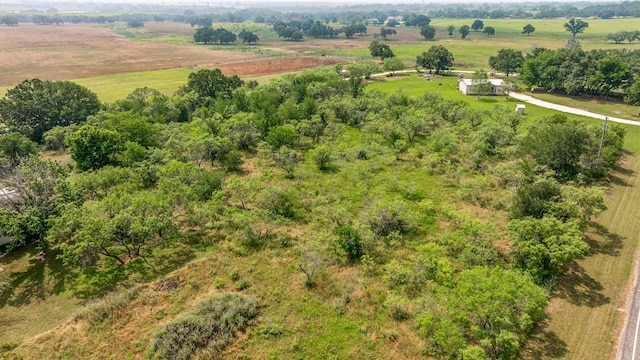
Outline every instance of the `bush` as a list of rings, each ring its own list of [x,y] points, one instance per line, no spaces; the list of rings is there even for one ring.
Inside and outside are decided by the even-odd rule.
[[[318,169],[321,171],[329,170],[331,168],[332,154],[330,149],[327,145],[323,145],[316,148],[312,151],[312,158]]]
[[[256,298],[227,293],[218,295],[197,305],[195,310],[167,324],[165,328],[155,335],[149,352],[150,358],[167,359],[220,358],[222,352],[236,337],[236,333],[247,325],[248,321],[254,318],[258,314]]]
[[[140,293],[140,288],[134,288],[134,289],[120,293],[115,293],[107,296],[102,300],[85,308],[74,317],[74,321],[86,320],[91,326],[97,325],[109,319],[113,318],[117,311],[129,305],[133,300],[137,298]]]
[[[357,230],[350,226],[342,226],[337,229],[338,240],[338,244],[345,253],[349,261],[354,261],[360,259],[363,254],[363,248],[360,234]]]

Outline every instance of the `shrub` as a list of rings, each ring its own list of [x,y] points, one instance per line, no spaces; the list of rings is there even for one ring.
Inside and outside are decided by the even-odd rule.
[[[312,151],[312,158],[317,167],[321,171],[325,171],[331,169],[332,154],[330,149],[327,145],[323,145],[316,148]]]
[[[222,352],[236,337],[236,333],[247,325],[248,321],[254,318],[258,314],[256,298],[244,296],[237,294],[225,293],[204,301],[196,306],[193,312],[184,315],[167,324],[165,328],[155,335],[149,352],[150,358],[175,359],[208,358],[219,358]]]
[[[135,288],[124,292],[110,294],[100,301],[85,308],[74,317],[74,321],[86,320],[90,325],[94,326],[114,317],[117,311],[130,304],[133,300],[137,298],[140,293],[140,288]]]
[[[357,230],[350,226],[342,226],[337,229],[338,240],[338,244],[345,253],[349,261],[354,261],[360,259],[363,254],[363,248],[360,234]]]

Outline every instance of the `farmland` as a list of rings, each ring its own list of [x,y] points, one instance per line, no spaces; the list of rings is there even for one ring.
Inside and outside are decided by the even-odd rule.
[[[64,356],[74,358],[105,356],[115,351],[124,356],[141,357],[160,324],[191,309],[194,303],[218,290],[255,293],[264,303],[256,329],[250,330],[225,354],[230,357],[288,358],[343,357],[370,358],[416,358],[424,352],[423,340],[415,332],[414,321],[423,304],[401,300],[404,289],[396,287],[391,298],[381,263],[410,259],[419,239],[444,243],[446,232],[477,221],[495,225],[495,243],[505,255],[508,217],[505,207],[511,191],[488,183],[482,174],[453,172],[451,167],[434,170],[436,160],[428,157],[434,146],[428,137],[420,137],[404,152],[383,140],[384,129],[351,127],[333,119],[325,140],[336,150],[333,167],[319,172],[309,154],[300,165],[293,179],[286,178],[263,149],[247,155],[241,171],[234,175],[252,184],[295,194],[298,214],[273,226],[278,236],[256,250],[244,249],[240,233],[219,234],[215,220],[202,233],[191,227],[190,246],[169,245],[150,256],[153,269],[135,261],[124,271],[116,267],[85,271],[65,270],[60,258],[43,265],[36,262],[34,249],[23,250],[0,260],[6,275],[15,279],[14,295],[0,306],[0,332],[11,334],[4,340],[10,348],[18,344],[17,355],[26,357]],[[191,42],[192,29],[188,24],[153,23],[140,30],[114,26],[63,25],[43,33],[41,26],[27,24],[0,30],[0,52],[11,54],[0,66],[0,84],[6,89],[26,78],[73,80],[97,93],[102,102],[113,103],[144,85],[169,96],[185,84],[190,72],[210,67],[264,84],[278,75],[370,57],[367,47],[378,27],[369,27],[369,34],[351,39],[306,39],[300,42],[284,42],[262,25],[254,25],[262,40],[256,45],[196,45]],[[625,154],[610,176],[606,203],[609,209],[590,222],[587,234],[591,255],[570,265],[568,274],[559,279],[546,318],[523,353],[530,358],[611,358],[624,313],[616,311],[624,306],[637,242],[637,173],[640,169],[640,132],[637,127],[626,127]],[[496,37],[472,33],[467,40],[442,35],[446,26],[468,24],[469,20],[433,19],[439,34],[434,42],[423,41],[416,29],[398,28],[398,34],[386,42],[407,65],[412,65],[416,55],[433,44],[443,44],[456,55],[456,69],[488,68],[488,57],[504,46],[526,51],[534,47],[562,48],[569,36],[562,28],[563,20],[487,20],[486,24],[496,27]],[[415,230],[382,246],[372,242],[366,251],[379,258],[352,264],[337,257],[332,233],[326,231],[333,211],[350,214],[366,233],[365,219],[377,204],[399,200],[412,211]],[[369,81],[366,94],[378,92],[419,99],[426,91],[452,101],[466,101],[473,110],[492,111],[497,105],[512,109],[514,100],[503,97],[464,97],[455,88],[457,77],[436,77],[429,81],[413,74]],[[127,305],[114,305],[105,321],[85,322],[78,309],[112,290],[134,287],[143,284]],[[635,19],[590,21],[590,28],[578,38],[584,48],[640,48],[638,43],[618,45],[604,42],[605,34],[635,26]],[[313,289],[305,287],[298,266],[302,245],[311,245],[332,255]],[[593,101],[543,94],[540,98],[617,116],[632,116],[636,109],[609,102]],[[239,213],[256,210],[260,199],[252,198],[246,208],[241,198],[230,197],[228,208]],[[530,105],[522,126],[555,112]],[[410,320],[395,320],[391,314],[397,304]],[[520,33],[525,23],[533,24],[537,31],[529,37]],[[214,198],[199,209],[203,214],[218,206]],[[303,140],[298,149],[305,152],[318,144]],[[171,278],[177,281],[175,290],[164,292],[163,287]],[[596,120],[571,117],[587,124],[600,125]],[[476,130],[462,126],[454,131],[462,134]],[[45,153],[49,156],[70,160],[67,154]],[[117,293],[106,304],[121,304]],[[235,196],[243,192],[240,186],[229,192]],[[507,149],[504,156],[513,156],[513,148]],[[452,135],[442,130],[443,141]]]

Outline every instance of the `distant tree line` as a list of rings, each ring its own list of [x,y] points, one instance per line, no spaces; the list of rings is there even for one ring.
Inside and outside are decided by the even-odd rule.
[[[320,38],[332,38],[344,33],[346,38],[351,38],[357,34],[366,34],[368,28],[362,23],[356,23],[347,25],[340,28],[335,28],[324,23],[319,20],[309,20],[305,21],[291,21],[289,22],[279,21],[273,24],[273,29],[278,35],[278,36],[287,40],[300,40],[305,36]]]
[[[640,51],[608,50],[592,50],[586,51],[579,48],[568,49],[564,48],[555,50],[543,49],[537,49],[528,55],[519,72],[520,79],[527,85],[544,88],[546,91],[553,92],[580,95],[585,94],[603,96],[610,96],[615,91],[623,91],[629,88],[633,82],[639,80],[633,78],[632,74],[637,74],[640,69]]]

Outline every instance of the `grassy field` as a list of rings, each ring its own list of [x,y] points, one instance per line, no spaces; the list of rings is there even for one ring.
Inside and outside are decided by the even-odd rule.
[[[420,96],[426,92],[432,92],[439,93],[445,98],[457,101],[468,101],[472,107],[490,110],[496,105],[514,108],[517,100],[503,96],[483,96],[479,99],[475,96],[465,96],[457,90],[458,76],[436,76],[430,81],[425,81],[423,77],[413,74],[404,76],[398,76],[381,80],[374,80],[366,89],[388,92],[400,91],[412,96]],[[618,102],[590,101],[581,101],[575,98],[569,102],[566,97],[549,94],[535,94],[536,97],[553,103],[574,106],[605,115],[636,119],[634,116],[624,116],[639,108],[627,106],[621,107]],[[640,126],[620,125],[626,129],[625,148],[630,151],[640,153]],[[556,114],[555,111],[527,104],[525,119],[534,119],[540,116]],[[571,118],[579,119],[591,124],[602,124],[600,120],[574,115],[567,115]],[[625,109],[626,113],[621,113],[621,109]]]
[[[257,256],[241,257],[231,249],[213,248],[181,254],[178,248],[159,255],[159,272],[136,279],[144,283],[181,266],[187,261],[197,259],[174,273],[187,284],[177,292],[167,296],[148,290],[147,296],[135,302],[122,316],[142,319],[127,323],[131,334],[136,334],[139,326],[142,338],[118,339],[113,328],[122,325],[115,321],[87,334],[74,331],[71,325],[66,327],[69,342],[84,341],[87,348],[67,356],[81,358],[90,353],[91,339],[104,346],[104,335],[124,357],[139,354],[144,338],[150,336],[157,322],[184,309],[186,300],[200,297],[211,291],[213,283],[220,283],[223,290],[238,291],[228,275],[236,266],[250,285],[250,291],[270,303],[279,302],[287,305],[262,309],[262,322],[276,329],[280,327],[285,335],[271,337],[266,348],[264,338],[270,338],[269,331],[248,334],[243,349],[234,349],[232,356],[249,355],[261,358],[324,357],[376,358],[382,348],[391,349],[396,358],[411,358],[421,356],[419,350],[404,343],[390,341],[392,334],[410,336],[412,329],[409,323],[399,324],[376,318],[377,310],[358,307],[384,297],[382,288],[359,289],[348,306],[341,301],[349,290],[333,286],[350,277],[356,284],[361,274],[348,269],[334,272],[330,267],[321,274],[320,289],[311,293],[301,286],[292,290],[287,284],[301,283],[301,274],[296,271],[296,248],[262,251]],[[640,230],[639,185],[640,155],[640,127],[626,126],[627,132],[625,148],[630,151],[611,180],[611,189],[607,196],[608,210],[595,219],[587,236],[592,248],[591,256],[575,264],[567,276],[561,280],[550,306],[548,319],[539,330],[527,350],[527,358],[605,359],[614,357],[615,343],[625,315],[618,310],[624,307]],[[111,282],[120,281],[119,274],[108,274],[97,280],[104,284],[90,284],[65,277],[62,263],[35,264],[35,252],[23,252],[0,260],[0,267],[11,263],[10,274],[18,280],[14,296],[0,307],[0,326],[3,334],[0,342],[16,343],[52,328],[68,318],[92,296],[95,288],[106,289]],[[566,20],[486,20],[484,25],[496,28],[496,36],[488,38],[485,34],[473,33],[465,40],[446,36],[445,26],[471,25],[471,20],[434,19],[432,25],[438,29],[438,40],[433,42],[421,40],[417,29],[402,29],[400,36],[387,42],[398,56],[410,64],[421,51],[435,44],[445,45],[456,56],[457,68],[488,68],[488,56],[495,54],[499,48],[512,47],[526,52],[533,47],[557,48],[564,45],[571,35],[561,27]],[[97,93],[101,101],[109,103],[122,98],[138,87],[148,86],[169,95],[186,82],[190,68],[139,71],[73,80]],[[490,110],[497,105],[512,108],[517,101],[504,97],[486,97],[464,96],[456,90],[457,77],[436,77],[430,81],[414,74],[372,81],[367,90],[388,92],[401,91],[413,96],[420,96],[425,92],[438,92],[448,99],[467,101],[474,107]],[[369,56],[367,46],[379,28],[370,27],[369,34],[351,41],[339,40],[340,46],[332,49],[332,40],[308,40],[298,43],[287,43],[275,38],[263,29],[265,42],[257,48],[281,54],[321,50],[345,60]],[[617,20],[588,20],[590,27],[577,37],[584,48],[640,48],[640,42],[618,45],[603,40],[607,33],[639,27],[636,19]],[[396,166],[394,177],[371,177],[370,182],[411,185],[439,200],[446,198],[446,188],[434,178],[425,176],[419,169],[397,165],[391,159],[385,166]],[[634,119],[639,109],[612,102],[595,101],[545,94],[535,94],[542,100],[573,106],[608,115]],[[188,44],[188,35],[182,26],[170,31],[158,24],[136,33],[126,34],[119,28],[109,29],[136,41],[172,44]],[[351,181],[360,181],[373,170],[340,162],[340,173],[316,179],[312,187],[321,194],[337,186],[346,186]],[[529,121],[555,111],[528,105],[525,119]],[[243,79],[265,83],[277,75],[243,75]],[[531,36],[521,35],[522,27],[529,22],[537,29]],[[346,150],[354,141],[355,133],[347,133],[341,141]],[[301,319],[290,319],[287,310],[289,306],[305,316]],[[349,353],[349,344],[368,349],[361,353]],[[313,229],[300,230],[299,237],[313,238]],[[602,124],[598,120],[569,115],[589,123]],[[350,194],[352,202],[364,199],[364,194]],[[363,319],[376,324],[374,328],[362,328]],[[287,272],[279,272],[264,264],[276,264]],[[304,172],[311,178],[310,163]],[[1,97],[9,87],[0,87]],[[396,190],[390,184],[388,197]],[[48,349],[39,349],[43,357]]]
[[[466,39],[461,39],[457,31],[449,38],[446,28],[450,25],[454,25],[456,29],[465,24],[470,26],[473,20],[469,19],[443,19],[435,18],[430,25],[436,28],[436,41],[427,41],[419,35],[419,29],[402,29],[403,33],[396,38],[392,36],[386,43],[391,47],[395,55],[408,63],[414,63],[416,56],[433,45],[444,45],[454,56],[457,69],[467,69],[474,70],[480,68],[489,69],[488,57],[496,54],[498,49],[509,48],[519,50],[525,53],[540,47],[554,49],[563,47],[573,36],[562,27],[567,19],[484,19],[484,25],[495,27],[496,34],[490,37],[480,31],[476,32],[472,31]],[[639,28],[637,19],[613,19],[609,20],[595,19],[588,19],[589,27],[582,34],[578,34],[576,38],[585,50],[596,49],[640,49],[640,42],[618,44],[605,40],[607,35],[619,31]],[[334,54],[345,56],[364,57],[369,55],[369,50],[365,48],[333,50]],[[534,33],[529,36],[522,34],[522,28],[527,24],[532,24],[536,29]],[[370,27],[369,33],[379,32],[378,28]],[[374,40],[369,38],[359,38],[363,41],[369,41]]]
[[[610,190],[605,198],[608,209],[592,222],[586,236],[592,252],[588,257],[573,264],[566,276],[562,277],[553,295],[546,319],[529,345],[525,354],[527,359],[611,359],[615,357],[617,340],[622,328],[626,313],[619,310],[624,308],[632,278],[632,272],[639,240],[640,224],[637,220],[640,216],[640,209],[637,205],[640,200],[640,179],[637,175],[640,171],[640,126],[623,125],[627,131],[625,146],[628,152],[610,179]],[[386,91],[401,91],[413,96],[419,96],[425,92],[438,92],[448,99],[468,101],[473,107],[489,109],[495,105],[512,106],[515,102],[504,97],[482,97],[479,102],[475,96],[464,96],[455,89],[456,77],[437,77],[429,82],[414,75],[371,84],[368,89]],[[616,103],[584,101],[546,94],[542,96],[535,95],[548,101],[566,104],[613,116],[620,116],[620,105]],[[552,110],[527,105],[528,120],[544,115],[558,113]],[[568,116],[596,125],[602,121],[573,115]]]

